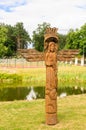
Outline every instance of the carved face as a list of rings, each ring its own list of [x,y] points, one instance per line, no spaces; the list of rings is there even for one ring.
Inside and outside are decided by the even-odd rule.
[[[49,45],[49,50],[50,52],[54,52],[55,50],[55,43],[54,42],[50,42]]]

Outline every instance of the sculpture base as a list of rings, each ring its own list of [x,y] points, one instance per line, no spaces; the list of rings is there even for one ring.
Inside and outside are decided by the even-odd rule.
[[[56,113],[52,114],[47,113],[46,116],[46,124],[49,125],[56,125],[57,123],[57,114]]]

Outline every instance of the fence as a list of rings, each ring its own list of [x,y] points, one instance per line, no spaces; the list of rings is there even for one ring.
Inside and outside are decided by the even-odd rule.
[[[27,59],[22,58],[16,59],[18,58],[12,58],[10,59],[0,59],[0,67],[4,67],[17,68],[23,68],[36,67],[44,67],[45,66],[44,61],[34,62],[29,62],[25,60]]]
[[[34,67],[32,68],[36,67],[38,68],[39,67],[45,67],[45,65],[44,61],[30,62],[26,61],[26,59],[22,58],[16,59],[18,58],[11,58],[7,59],[0,59],[0,67],[5,67],[10,68],[8,67],[13,68],[28,68],[32,67],[30,68]],[[70,61],[64,61],[66,62],[62,61],[57,62],[59,63],[72,64],[84,66],[86,66],[86,60],[85,58],[83,62],[82,57],[81,59],[79,58],[80,59],[76,58],[75,59],[69,62]]]

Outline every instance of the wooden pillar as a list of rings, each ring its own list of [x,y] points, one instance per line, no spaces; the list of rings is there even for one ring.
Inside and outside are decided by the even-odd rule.
[[[57,56],[58,44],[57,29],[55,28],[47,28],[44,36],[44,51],[45,57],[46,73],[46,80],[45,95],[45,102],[46,118],[46,124],[50,125],[54,125],[57,124]]]

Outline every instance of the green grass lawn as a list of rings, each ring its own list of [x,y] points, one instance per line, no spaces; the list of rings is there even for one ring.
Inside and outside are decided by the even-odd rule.
[[[78,95],[68,96],[64,98],[58,98],[57,103],[58,101],[58,124],[51,126],[46,125],[45,122],[45,100],[41,99],[42,100],[26,101],[22,101],[4,102],[0,102],[0,130],[86,130],[86,94],[81,94],[83,95]]]

